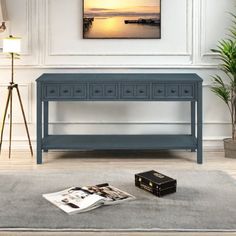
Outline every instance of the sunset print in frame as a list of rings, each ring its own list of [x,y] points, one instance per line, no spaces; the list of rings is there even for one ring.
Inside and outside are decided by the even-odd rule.
[[[86,39],[161,39],[161,0],[83,0],[83,38]]]

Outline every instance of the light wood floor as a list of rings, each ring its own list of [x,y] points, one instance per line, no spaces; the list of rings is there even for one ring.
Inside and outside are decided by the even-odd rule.
[[[93,168],[114,169],[131,169],[133,168],[137,170],[160,169],[203,170],[223,170],[236,179],[236,158],[232,159],[224,158],[223,152],[211,152],[209,151],[204,153],[204,164],[200,165],[196,164],[196,154],[189,152],[152,152],[111,152],[113,151],[105,152],[50,152],[44,154],[44,165],[35,165],[35,158],[31,158],[29,151],[13,151],[11,159],[9,161],[7,152],[3,151],[0,157],[0,172],[9,171],[9,170],[13,171],[30,170],[34,171],[41,170],[47,170],[56,171],[64,169],[68,170],[83,170],[88,169],[92,171]],[[77,236],[89,236],[102,235],[106,236],[110,235],[131,236],[155,236],[191,236],[195,235],[208,236],[218,235],[227,236],[232,235],[236,236],[236,233],[205,233],[197,232],[193,233],[171,232],[147,233],[68,233],[58,232],[54,233],[44,232],[0,232],[0,236],[25,236],[36,235],[53,236],[57,235],[62,236]]]

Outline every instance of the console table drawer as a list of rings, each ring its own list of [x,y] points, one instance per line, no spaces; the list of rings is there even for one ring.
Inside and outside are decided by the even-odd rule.
[[[64,99],[69,98],[67,99],[73,98],[82,99],[86,99],[86,84],[68,84],[70,85],[64,84],[45,84],[44,87],[43,91],[44,91],[43,95],[44,99],[48,99],[57,100]]]
[[[121,99],[148,99],[150,94],[150,85],[148,84],[122,84],[121,87]]]
[[[182,100],[183,99],[191,99],[195,98],[195,88],[194,84],[163,84],[159,83],[161,84],[153,84],[153,89],[152,93],[153,99],[169,99],[173,98]]]
[[[90,84],[89,89],[89,98],[92,99],[99,100],[99,99],[103,100],[110,99],[118,99],[118,85],[116,84],[108,84],[98,83],[96,84]]]

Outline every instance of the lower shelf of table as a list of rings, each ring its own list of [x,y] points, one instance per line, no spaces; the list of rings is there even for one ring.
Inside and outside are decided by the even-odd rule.
[[[60,149],[83,150],[137,150],[137,149],[141,150],[156,149],[160,150],[175,149],[197,149],[197,141],[196,137],[189,135],[49,135],[43,139],[42,145],[42,149]]]

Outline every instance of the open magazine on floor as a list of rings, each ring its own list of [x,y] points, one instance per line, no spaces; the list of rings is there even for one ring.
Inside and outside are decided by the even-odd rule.
[[[43,194],[43,197],[53,204],[55,205],[65,212],[69,214],[73,214],[78,213],[89,211],[103,205],[111,205],[120,203],[124,201],[135,199],[135,197],[121,190],[109,185],[108,183],[101,184],[92,186],[80,187],[72,187],[55,193]]]

